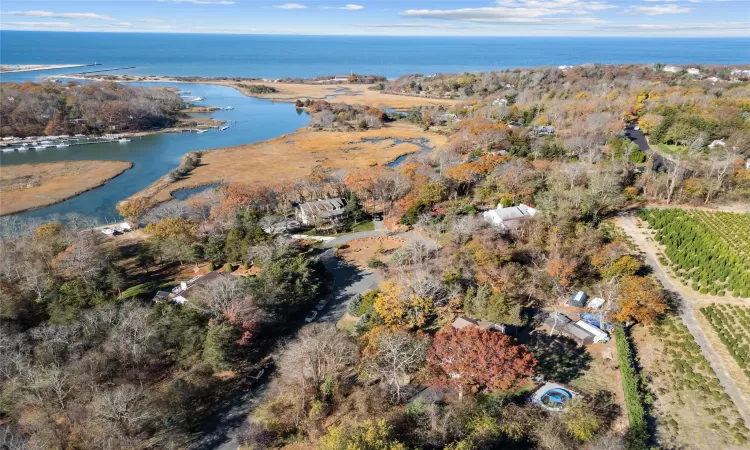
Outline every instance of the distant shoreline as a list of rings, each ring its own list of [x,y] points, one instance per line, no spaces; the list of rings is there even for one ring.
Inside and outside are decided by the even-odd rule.
[[[0,74],[5,73],[14,73],[23,72],[38,71],[60,69],[64,69],[95,66],[99,64],[93,63],[95,64],[77,64],[55,65],[41,65],[29,64],[25,65],[21,64],[6,64],[0,65]]]

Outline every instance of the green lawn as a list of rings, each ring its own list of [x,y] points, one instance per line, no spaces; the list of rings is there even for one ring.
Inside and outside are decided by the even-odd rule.
[[[688,150],[687,146],[674,145],[664,144],[657,144],[656,147],[661,151],[667,154],[673,155],[678,154],[685,154]]]
[[[363,222],[356,225],[352,227],[351,232],[357,232],[372,231],[376,228],[375,227],[374,221],[370,221],[366,222]]]

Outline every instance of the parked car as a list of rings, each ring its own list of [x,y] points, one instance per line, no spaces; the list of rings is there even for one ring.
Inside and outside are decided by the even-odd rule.
[[[310,323],[313,321],[314,321],[318,314],[318,311],[314,311],[316,310],[312,311],[305,317],[305,321],[306,323]]]
[[[380,213],[377,213],[373,214],[373,220],[376,221],[382,221],[383,219],[383,215]]]
[[[323,299],[315,306],[315,310],[319,311],[323,310],[326,306],[328,302],[328,300],[327,299]]]

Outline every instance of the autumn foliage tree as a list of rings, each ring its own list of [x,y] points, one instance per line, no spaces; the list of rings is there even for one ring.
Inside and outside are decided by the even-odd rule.
[[[534,374],[536,360],[533,354],[527,350],[526,346],[515,344],[513,338],[499,332],[487,331],[474,327],[468,327],[458,331],[452,330],[437,333],[428,354],[428,363],[440,379],[458,390],[460,400],[466,390],[472,388],[485,388],[491,390],[508,390],[516,388],[526,379]]]
[[[658,317],[662,315],[667,309],[667,304],[660,285],[655,281],[649,278],[634,276],[627,276],[622,278],[620,285],[619,305],[619,311],[614,314],[613,317],[629,326],[637,322],[648,324],[654,323]]]
[[[373,306],[375,310],[381,317],[386,324],[393,325],[411,327],[419,327],[425,324],[434,312],[433,299],[421,297],[407,291],[404,286],[398,284],[391,280],[388,280],[381,285]]]

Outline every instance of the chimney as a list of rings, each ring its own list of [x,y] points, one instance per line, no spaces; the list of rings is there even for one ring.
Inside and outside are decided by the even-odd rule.
[[[187,282],[183,281],[181,281],[180,284],[181,290],[186,290],[188,287]]]

